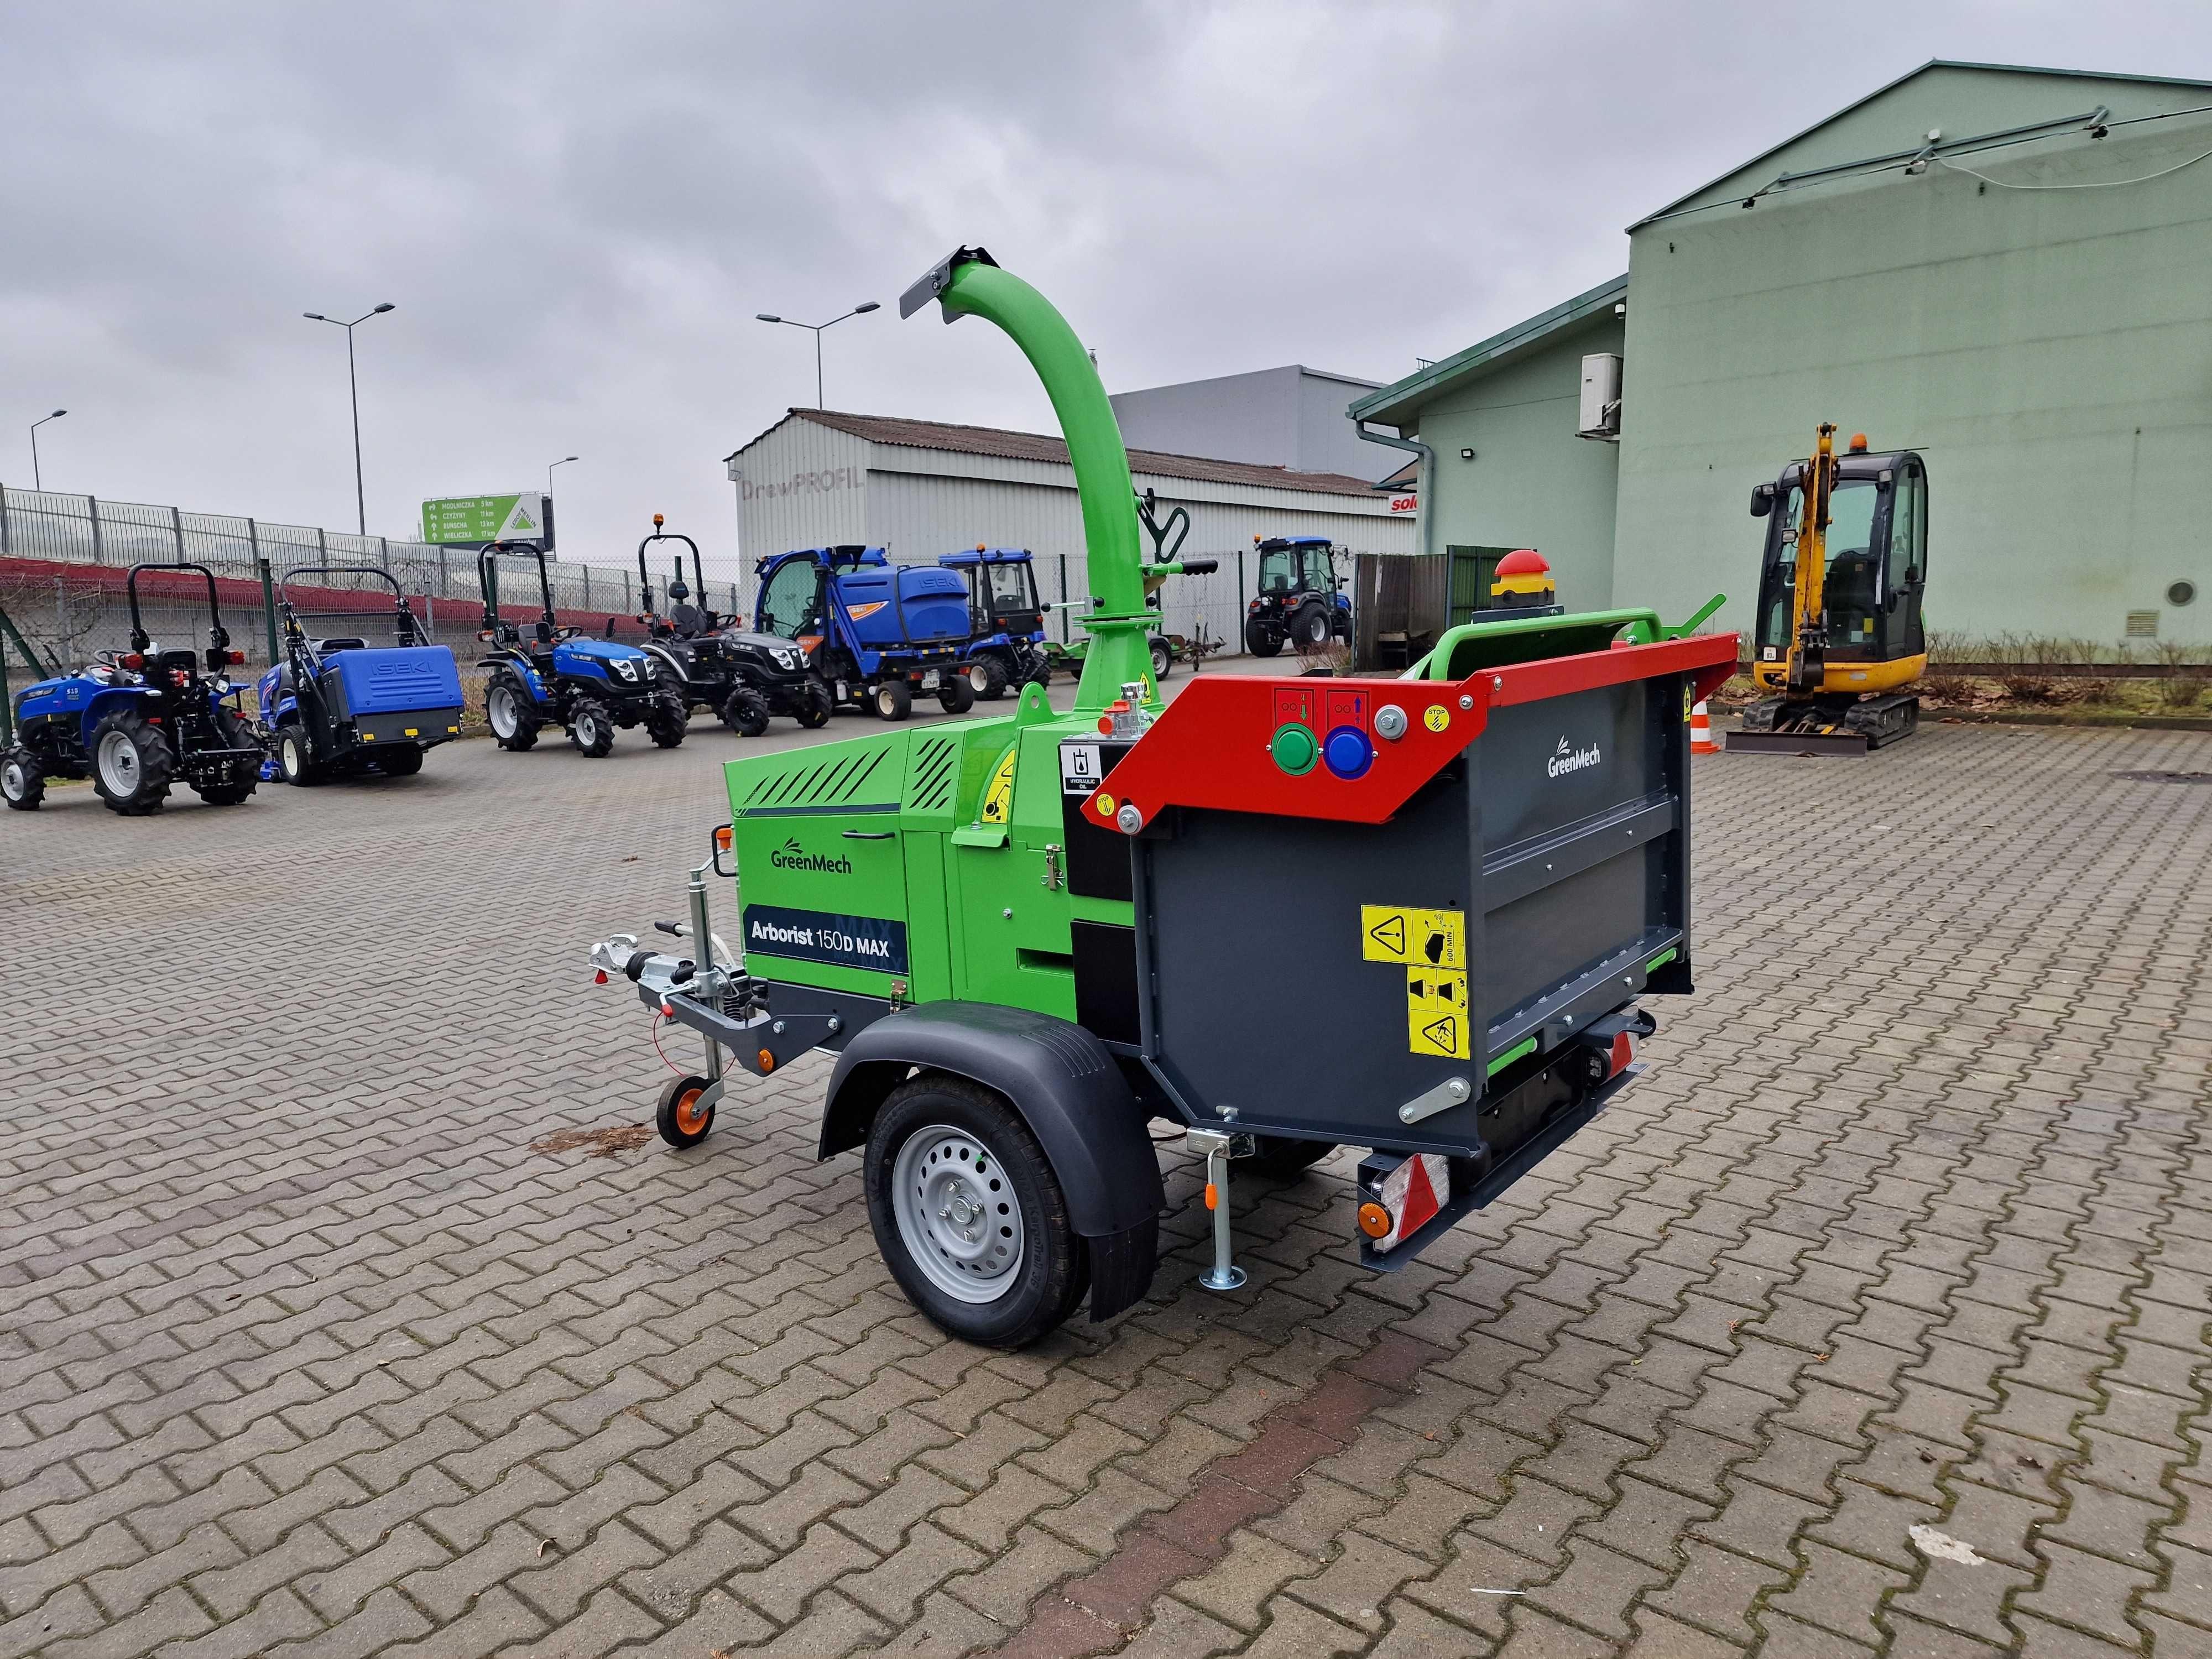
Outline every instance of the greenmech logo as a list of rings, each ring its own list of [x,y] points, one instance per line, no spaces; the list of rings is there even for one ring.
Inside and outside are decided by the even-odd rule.
[[[1572,749],[1569,738],[1563,735],[1559,739],[1547,766],[1547,775],[1555,778],[1599,764],[1601,759],[1601,750],[1595,743],[1584,749]]]
[[[771,851],[770,864],[777,869],[845,875],[852,873],[854,866],[848,857],[806,852],[794,837],[788,838],[781,847]]]

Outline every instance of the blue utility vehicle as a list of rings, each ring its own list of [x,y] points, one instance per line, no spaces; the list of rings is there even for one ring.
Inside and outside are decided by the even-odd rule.
[[[284,659],[263,676],[256,686],[259,713],[284,781],[300,787],[371,772],[399,778],[420,772],[427,750],[459,736],[465,703],[457,665],[451,648],[430,642],[394,577],[380,568],[305,567],[288,572],[276,588]],[[325,603],[333,592],[351,603],[332,609]]]

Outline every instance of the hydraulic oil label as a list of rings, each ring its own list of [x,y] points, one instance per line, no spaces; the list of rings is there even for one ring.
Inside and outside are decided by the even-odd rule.
[[[906,924],[896,920],[847,915],[756,904],[744,908],[744,952],[902,974],[908,970]]]
[[[1419,1055],[1465,1060],[1471,1057],[1468,1012],[1468,978],[1465,972],[1409,967],[1407,970],[1407,998],[1409,1051]]]
[[[1363,904],[1360,917],[1363,960],[1443,969],[1464,969],[1467,964],[1464,912]]]

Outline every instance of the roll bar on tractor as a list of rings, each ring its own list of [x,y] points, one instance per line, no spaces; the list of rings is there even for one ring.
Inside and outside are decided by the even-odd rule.
[[[484,642],[508,643],[519,639],[519,631],[500,616],[497,586],[497,559],[500,555],[534,558],[538,574],[542,604],[542,628],[544,638],[550,641],[559,632],[544,548],[539,542],[525,539],[488,542],[478,552],[478,575],[485,607],[478,638]]]
[[[642,538],[636,550],[641,587],[641,621],[650,629],[652,617],[657,615],[653,599],[653,584],[647,570],[647,556],[650,544],[663,540],[678,541],[690,550],[692,562],[693,595],[704,599],[703,563],[696,541],[686,534],[664,532],[664,514],[653,514],[653,532]],[[675,580],[681,581],[683,575],[683,556],[679,550],[675,558]]]
[[[137,584],[143,571],[174,570],[197,572],[205,583],[210,615],[209,645],[204,659],[208,672],[214,672],[244,662],[244,653],[230,650],[230,636],[221,622],[216,579],[211,571],[202,564],[179,561],[145,562],[133,565],[126,574],[126,597],[131,624],[130,643],[132,653],[143,654],[149,649],[152,641],[143,624]]]
[[[318,576],[372,577],[391,587],[397,615],[397,636],[401,646],[411,645],[422,641],[423,633],[408,603],[404,589],[386,568],[372,566],[317,566],[293,568],[277,580],[276,589],[285,629],[291,633],[304,635],[289,588],[300,578]],[[383,616],[384,611],[366,609],[358,611],[310,611],[310,616],[339,617]]]

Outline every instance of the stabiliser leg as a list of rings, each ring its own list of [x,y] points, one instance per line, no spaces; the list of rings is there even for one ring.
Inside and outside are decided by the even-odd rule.
[[[1248,1282],[1245,1272],[1233,1264],[1230,1194],[1230,1167],[1237,1140],[1251,1139],[1224,1132],[1191,1128],[1187,1133],[1187,1144],[1192,1151],[1203,1152],[1206,1159],[1206,1205],[1212,1213],[1214,1263],[1197,1281],[1202,1287],[1217,1291],[1234,1291]]]

